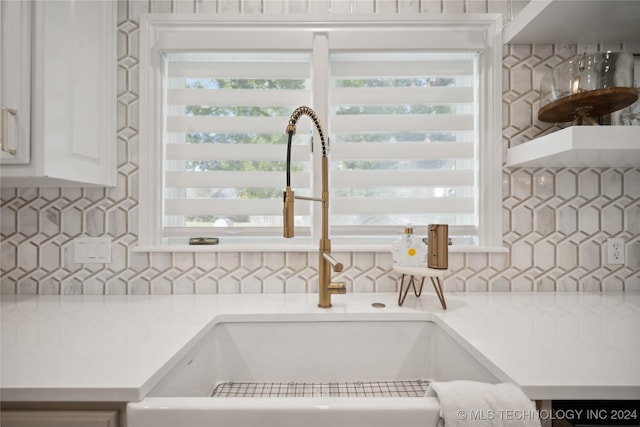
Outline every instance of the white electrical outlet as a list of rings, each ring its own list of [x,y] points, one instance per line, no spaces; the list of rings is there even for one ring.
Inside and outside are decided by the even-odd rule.
[[[607,264],[624,264],[625,257],[625,253],[624,238],[608,238],[607,241]]]

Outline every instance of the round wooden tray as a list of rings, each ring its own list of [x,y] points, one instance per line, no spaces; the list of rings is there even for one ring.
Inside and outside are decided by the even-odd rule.
[[[622,87],[609,88],[599,89],[578,93],[563,97],[544,106],[538,111],[538,119],[545,122],[555,123],[572,121],[578,115],[587,115],[591,117],[598,117],[618,110],[633,104],[638,98],[638,92],[636,88]]]

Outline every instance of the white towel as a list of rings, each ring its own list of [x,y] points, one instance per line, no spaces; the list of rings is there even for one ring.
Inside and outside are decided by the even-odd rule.
[[[446,427],[459,426],[524,427],[540,427],[541,425],[534,403],[525,395],[519,387],[509,383],[493,384],[470,381],[452,381],[448,382],[431,382],[427,396],[432,391],[439,398],[441,406],[441,417]]]

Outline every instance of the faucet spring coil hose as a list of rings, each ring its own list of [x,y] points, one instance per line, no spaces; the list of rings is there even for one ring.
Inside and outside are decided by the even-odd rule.
[[[289,133],[289,129],[295,129],[297,122],[302,115],[308,116],[313,122],[317,130],[320,137],[322,148],[322,156],[327,158],[327,150],[325,138],[323,131],[321,127],[320,122],[315,112],[310,108],[306,106],[300,106],[292,113],[290,118],[287,132],[291,135],[291,133]]]

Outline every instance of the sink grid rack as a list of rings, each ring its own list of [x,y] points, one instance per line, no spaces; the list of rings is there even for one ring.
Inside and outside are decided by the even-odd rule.
[[[422,379],[413,380],[367,381],[343,382],[221,382],[216,385],[211,397],[337,397],[423,397],[428,389],[430,381]]]

